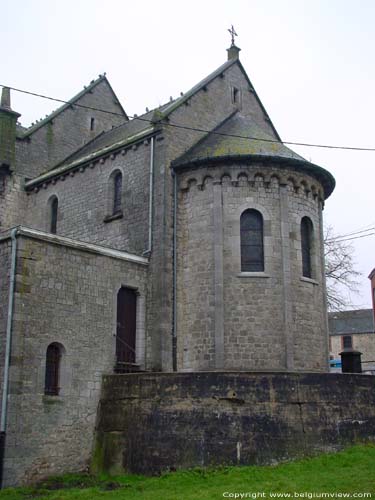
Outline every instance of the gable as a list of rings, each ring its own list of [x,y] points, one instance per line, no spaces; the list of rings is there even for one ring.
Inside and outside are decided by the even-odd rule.
[[[232,59],[222,65],[187,92],[168,106],[166,106],[160,115],[160,119],[167,119],[171,121],[180,114],[178,112],[184,106],[193,105],[199,94],[208,93],[213,86],[217,95],[215,106],[227,107],[229,102],[231,106],[231,111],[240,110],[243,116],[251,118],[256,126],[261,128],[268,135],[277,140],[282,141],[254,88],[248,76],[241,63],[238,59]],[[220,86],[220,90],[216,89]]]
[[[124,111],[105,76],[101,76],[73,98],[34,126],[28,129],[19,131],[17,139],[17,171],[29,178],[35,177],[55,165],[103,132],[111,129],[127,121],[128,117]]]

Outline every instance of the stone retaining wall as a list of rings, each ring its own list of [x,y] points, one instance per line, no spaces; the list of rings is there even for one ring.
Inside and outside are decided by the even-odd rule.
[[[148,473],[157,473],[162,470],[217,465],[265,464],[337,449],[354,442],[375,439],[375,376],[330,374],[196,372],[173,374],[134,374],[105,376],[98,416],[95,448],[92,466],[93,471]]]

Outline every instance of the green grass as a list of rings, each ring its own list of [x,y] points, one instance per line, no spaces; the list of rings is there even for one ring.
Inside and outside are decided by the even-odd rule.
[[[372,498],[375,499],[375,445],[358,445],[338,453],[321,455],[316,457],[273,466],[224,467],[212,469],[198,469],[168,473],[158,477],[127,475],[109,478],[102,476],[98,478],[87,475],[67,475],[50,478],[37,486],[28,488],[5,489],[0,492],[0,500],[33,500],[39,498],[43,500],[196,500],[206,500],[223,499],[223,492],[236,493],[248,493],[248,499],[251,493],[266,493],[258,498],[270,498],[270,492],[292,493],[296,492],[303,493],[372,493]]]

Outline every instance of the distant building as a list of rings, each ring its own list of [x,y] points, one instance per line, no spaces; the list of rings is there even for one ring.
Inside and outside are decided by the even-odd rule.
[[[329,313],[329,335],[330,359],[341,359],[339,354],[343,349],[352,348],[361,352],[362,354],[363,371],[375,370],[375,330],[374,326],[375,310],[375,269],[368,275],[371,282],[371,289],[373,305],[373,309],[364,309],[335,312]]]
[[[368,277],[370,279],[371,283],[371,293],[372,299],[373,309],[374,323],[375,321],[375,268],[374,268]]]

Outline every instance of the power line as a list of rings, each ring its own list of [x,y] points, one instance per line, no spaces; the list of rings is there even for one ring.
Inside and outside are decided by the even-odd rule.
[[[264,142],[280,144],[284,144],[298,146],[311,147],[328,149],[343,150],[362,151],[375,152],[375,148],[371,148],[348,146],[340,146],[320,144],[308,143],[289,141],[280,141],[272,139],[260,138],[225,133],[177,124],[176,123],[164,122],[163,124],[167,126],[192,131],[205,133],[209,133],[217,135]],[[1,84],[0,86],[9,88],[14,91],[53,101],[69,105],[73,107],[78,107],[86,109],[123,117],[122,113],[115,112],[93,107],[75,103],[52,97]],[[153,123],[152,120],[134,115],[128,117],[135,120],[145,121],[149,123]]]
[[[337,239],[333,238],[328,240],[325,241],[327,242],[333,242],[333,241],[338,243],[347,241],[352,240],[369,237],[370,236],[374,236],[375,234],[375,232],[371,233],[364,235],[352,237],[341,239]]]
[[[331,238],[327,239],[327,241],[336,241],[339,239],[357,235],[362,233],[366,233],[370,231],[375,230],[375,226],[371,226],[373,227],[368,227],[367,229],[359,230],[347,233],[347,234],[338,235]]]

